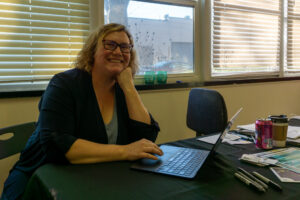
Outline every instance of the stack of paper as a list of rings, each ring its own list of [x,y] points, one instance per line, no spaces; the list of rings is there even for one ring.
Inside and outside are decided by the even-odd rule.
[[[251,154],[260,158],[269,159],[273,159],[277,160],[276,165],[280,167],[288,169],[297,173],[300,173],[300,148],[292,147],[288,147],[290,148],[284,148],[273,150],[268,151],[254,154]]]
[[[227,133],[222,141],[222,142],[226,142],[230,144],[249,144],[253,142],[243,140],[240,136],[234,135],[236,134]],[[197,138],[197,140],[212,144],[215,144],[218,139],[220,135],[221,134],[214,134],[203,137]]]
[[[273,165],[277,163],[277,160],[273,159],[265,158],[261,158],[255,155],[251,154],[243,154],[241,158],[240,159],[240,160],[253,164],[260,166],[262,166]]]

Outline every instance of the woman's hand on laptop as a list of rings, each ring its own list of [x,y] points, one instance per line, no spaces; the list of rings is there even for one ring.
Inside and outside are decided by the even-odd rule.
[[[154,155],[152,154],[156,154],[160,156],[164,154],[163,153],[159,146],[152,142],[152,141],[146,139],[142,139],[140,140],[127,145],[124,145],[124,151],[125,159],[127,160],[131,160],[131,161],[143,158],[147,158],[155,160],[159,159]]]

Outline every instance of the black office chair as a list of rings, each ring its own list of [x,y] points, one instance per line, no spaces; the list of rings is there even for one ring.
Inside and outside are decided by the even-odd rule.
[[[0,135],[11,133],[13,134],[13,136],[7,139],[0,138],[0,159],[2,159],[10,156],[20,152],[24,149],[25,146],[27,141],[35,129],[35,122],[27,122],[29,123],[20,124],[0,129]]]
[[[194,88],[190,90],[189,96],[187,114],[187,118],[186,122],[188,127],[196,132],[197,137],[198,136],[210,134],[220,132],[224,130],[227,124],[227,111],[224,99],[220,93],[214,90],[201,88]]]

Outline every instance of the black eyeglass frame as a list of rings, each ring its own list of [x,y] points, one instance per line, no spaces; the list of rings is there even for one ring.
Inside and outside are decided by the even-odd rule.
[[[102,40],[102,42],[104,49],[108,50],[113,51],[118,47],[119,47],[121,52],[124,53],[131,53],[131,51],[133,47],[133,45],[132,44],[122,43],[120,44],[112,40]],[[109,42],[110,45],[115,45],[114,48],[106,48],[108,47],[105,45],[109,45],[105,42]],[[126,50],[128,49],[129,51]],[[125,52],[124,50],[125,48]]]

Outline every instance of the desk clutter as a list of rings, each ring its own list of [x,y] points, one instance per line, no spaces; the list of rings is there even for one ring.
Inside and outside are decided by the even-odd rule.
[[[255,144],[256,148],[268,150],[260,153],[250,154],[243,154],[239,160],[250,163],[262,167],[266,166],[270,166],[270,169],[276,176],[281,182],[287,182],[300,183],[300,148],[294,147],[283,148],[288,144],[299,146],[300,144],[300,116],[294,116],[288,120],[286,115],[279,115],[277,116],[270,116],[266,119],[262,120],[258,120],[253,124],[241,125],[237,126],[238,130],[237,130],[240,134],[244,134],[255,139]]]
[[[252,154],[243,154],[240,159],[242,161],[263,167],[268,166],[271,168],[270,169],[281,182],[285,182],[300,183],[300,148],[294,147],[283,148],[288,144],[299,146],[300,144],[300,116],[295,116],[289,119],[289,121],[285,115],[281,115],[277,116],[271,116],[267,119],[261,120],[257,120],[254,124],[241,125],[237,126],[238,130],[235,131],[246,136],[255,138],[255,144],[256,148],[268,150],[263,152]],[[245,180],[242,182],[247,182],[249,186],[251,183],[253,187],[257,190],[263,192],[267,188],[260,187],[248,180],[246,181]],[[241,179],[246,177],[242,177],[240,173],[234,176]]]
[[[288,147],[290,148],[283,148],[259,153],[251,154],[243,154],[240,160],[243,161],[260,166],[276,166],[278,167],[271,168],[272,172],[278,177],[280,181],[285,182],[300,182],[300,148],[292,147]]]
[[[253,138],[252,137],[240,134],[234,131],[230,131],[230,132],[226,134],[222,141],[223,143],[236,144],[249,144],[254,142]],[[197,140],[211,144],[215,144],[220,134],[213,134],[205,137],[201,137],[197,138]]]
[[[250,187],[251,187],[260,192],[266,192],[269,188],[269,186],[276,190],[281,191],[282,191],[282,187],[277,183],[276,183],[257,172],[255,171],[251,172],[251,173],[242,168],[238,168],[238,170],[234,175],[235,177]]]
[[[266,119],[258,119],[255,123],[243,125],[237,125],[238,130],[236,131],[241,134],[255,137],[257,148],[270,149],[274,147],[285,147],[286,143],[300,146],[300,116],[295,116],[289,119],[287,119],[286,115],[280,115],[276,116],[270,116]]]
[[[300,148],[294,147],[286,147],[286,143],[291,145],[300,146],[300,116],[296,116],[289,119],[284,115],[280,115],[276,116],[270,116],[265,119],[257,119],[254,124],[238,125],[236,130],[231,130],[225,137],[222,142],[225,142],[233,145],[238,144],[253,144],[253,148],[264,150],[263,152],[251,154],[243,154],[240,158],[240,160],[260,167],[269,167],[273,174],[282,182],[300,183]],[[277,184],[256,172],[248,172],[244,169],[238,168],[238,171],[234,173],[234,177],[251,187],[260,192],[266,192],[269,185],[277,190],[281,190],[281,187]],[[214,144],[219,134],[211,135],[205,137],[197,138],[198,140],[209,143]]]

